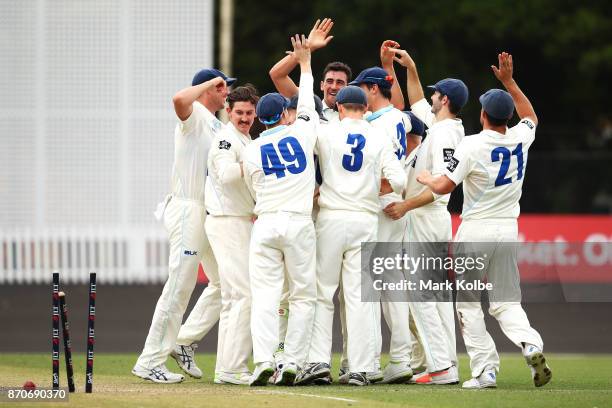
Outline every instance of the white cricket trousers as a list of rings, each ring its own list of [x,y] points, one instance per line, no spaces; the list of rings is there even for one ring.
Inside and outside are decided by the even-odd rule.
[[[383,315],[388,326],[391,334],[389,351],[390,361],[395,362],[410,362],[411,356],[412,337],[409,326],[409,306],[408,302],[386,301],[381,302]],[[406,216],[398,220],[394,220],[387,216],[382,211],[378,213],[378,242],[385,242],[402,243],[406,220]],[[382,337],[378,346],[377,359],[379,362],[382,351]]]
[[[219,326],[224,331],[223,342],[219,344],[220,356],[222,360],[218,363],[224,372],[233,373],[249,372],[248,362],[252,349],[252,344],[250,328],[251,296],[248,267],[249,247],[253,222],[250,216],[218,216],[208,215],[205,224],[206,233],[210,241],[213,252],[217,260],[221,289],[221,308]]]
[[[137,364],[147,368],[152,368],[164,363],[176,344],[191,344],[196,339],[181,342],[185,325],[181,329],[181,322],[197,280],[199,264],[203,263],[205,271],[209,279],[209,283],[202,296],[207,298],[205,311],[201,314],[206,316],[205,320],[210,323],[202,336],[212,327],[218,318],[221,305],[217,266],[204,230],[206,214],[203,204],[197,201],[173,197],[168,204],[164,213],[164,224],[169,236],[169,275],[157,304],[143,351],[138,359]]]
[[[348,367],[351,372],[371,372],[375,370],[377,348],[380,341],[380,315],[378,302],[362,302],[361,289],[362,275],[361,260],[361,242],[375,242],[377,237],[377,215],[366,212],[321,209],[316,222],[317,244],[317,301],[308,362],[324,362],[331,365],[332,339],[334,308],[333,299],[341,279],[343,289],[341,293],[344,301],[347,330],[347,347]]]
[[[316,250],[315,231],[311,216],[284,212],[261,214],[255,222],[252,233],[249,256],[249,269],[252,301],[251,316],[251,331],[253,343],[253,359],[255,364],[274,361],[273,355],[278,345],[279,337],[279,320],[278,311],[286,272],[289,290],[289,310],[287,330],[284,347],[284,361],[302,366],[306,360],[311,334],[316,302]]]
[[[412,342],[412,355],[411,366],[417,370],[421,367],[426,366],[428,372],[436,372],[457,364],[454,306],[452,301],[424,302],[409,302],[410,311],[418,333],[418,337],[413,335]],[[410,243],[424,243],[433,242],[437,243],[450,242],[452,238],[452,223],[450,213],[444,208],[422,208],[408,212],[403,246],[409,255],[411,248]],[[414,249],[419,250],[421,245],[415,244]],[[417,257],[421,254],[412,254]]]
[[[515,281],[518,286],[519,276],[515,248],[518,237],[517,219],[489,219],[487,220],[465,220],[461,223],[455,239],[456,242],[478,242],[497,243],[495,252],[489,256],[486,272],[488,281],[494,285],[498,282],[504,282]],[[461,302],[458,294],[456,307],[464,341],[469,356],[472,376],[477,378],[486,368],[493,368],[498,371],[500,362],[493,340],[486,329],[481,302]],[[532,328],[520,302],[490,302],[489,314],[496,319],[505,335],[521,349],[523,342],[532,344],[542,349],[544,344],[538,332]]]

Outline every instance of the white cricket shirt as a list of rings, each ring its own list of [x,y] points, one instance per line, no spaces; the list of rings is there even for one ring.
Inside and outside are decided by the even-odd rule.
[[[240,163],[243,159],[244,148],[251,142],[250,136],[242,134],[230,121],[223,130],[213,139],[208,158],[208,176],[206,182],[205,206],[209,213],[216,216],[249,216],[253,214],[254,201],[241,175]]]
[[[174,161],[171,180],[173,196],[198,201],[204,204],[205,192],[205,185],[207,170],[207,160],[212,140],[225,126],[206,108],[196,100],[193,104],[192,114],[184,121],[180,121],[176,126],[174,138]]]
[[[532,120],[524,118],[515,126],[508,129],[505,135],[491,130],[483,130],[478,134],[465,137],[457,147],[454,155],[449,163],[445,174],[457,185],[463,181],[464,204],[461,217],[465,220],[500,218],[517,218],[520,213],[519,201],[522,193],[522,186],[526,170],[528,150],[535,139],[535,130],[536,126]]]
[[[431,111],[431,107],[424,98],[411,106],[412,112],[428,126],[426,136],[414,158],[409,162],[413,168],[407,181],[405,195],[407,199],[420,194],[428,188],[417,182],[416,177],[421,171],[426,170],[430,171],[432,175],[443,175],[447,166],[453,155],[456,147],[465,135],[464,128],[461,119],[445,119],[437,122]],[[425,211],[442,208],[446,208],[451,194],[434,195],[435,201],[419,208],[414,211]]]
[[[245,182],[256,202],[254,213],[258,215],[282,211],[310,215],[312,211],[315,180],[314,151],[319,118],[314,108],[312,74],[302,74],[300,80],[298,104],[295,123],[290,126],[281,125],[262,132],[260,136],[246,147],[243,165],[245,174]]]
[[[317,144],[323,182],[319,190],[320,194],[318,203],[321,208],[378,213],[381,209],[379,194],[381,177],[387,178],[394,191],[401,192],[405,182],[405,174],[390,145],[386,142],[381,130],[375,128],[364,120],[345,118],[341,121],[335,121],[319,129]]]

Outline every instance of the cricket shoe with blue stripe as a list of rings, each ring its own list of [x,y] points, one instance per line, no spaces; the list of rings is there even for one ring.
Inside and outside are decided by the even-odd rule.
[[[197,344],[193,343],[193,344],[185,346],[186,345],[176,345],[174,349],[170,354],[176,361],[179,367],[187,374],[194,378],[199,379],[202,377],[202,372],[197,366],[195,362],[195,349],[197,348]]]
[[[463,383],[462,388],[467,389],[477,389],[492,388],[496,388],[496,373],[495,369],[486,369],[477,377],[469,380]]]
[[[143,379],[156,383],[165,384],[179,383],[184,380],[184,376],[179,374],[173,373],[168,370],[164,364],[148,369],[139,365],[135,365],[132,370],[132,374]]]

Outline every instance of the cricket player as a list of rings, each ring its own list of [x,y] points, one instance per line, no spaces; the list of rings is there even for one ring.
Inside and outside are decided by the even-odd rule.
[[[426,169],[417,177],[418,181],[429,187],[436,194],[448,194],[463,181],[464,200],[461,225],[454,240],[461,243],[486,242],[496,244],[495,251],[489,256],[485,271],[488,281],[495,287],[489,292],[490,300],[489,313],[496,318],[504,334],[521,349],[530,368],[535,386],[539,387],[549,382],[552,376],[543,354],[543,342],[537,331],[532,328],[520,303],[519,275],[514,244],[518,238],[517,218],[520,212],[519,202],[526,168],[528,150],[535,138],[535,131],[538,121],[534,109],[513,78],[513,57],[505,52],[498,55],[499,67],[492,66],[493,73],[507,90],[491,89],[480,97],[482,107],[480,119],[483,129],[480,133],[466,138],[458,145],[443,176],[432,176]],[[458,292],[457,311],[466,348],[470,358],[472,379],[463,383],[463,388],[474,389],[496,387],[496,376],[499,369],[499,358],[493,340],[486,330],[481,303],[477,301],[460,301]],[[510,302],[495,295],[502,289],[511,289],[518,298]],[[516,126],[508,128],[507,124],[516,108],[520,121]]]
[[[256,112],[259,119],[268,129],[246,148],[243,165],[246,183],[256,202],[254,213],[258,216],[253,228],[249,256],[249,267],[252,296],[251,323],[255,369],[250,384],[254,386],[266,385],[270,376],[274,373],[274,353],[278,345],[279,333],[278,310],[285,275],[289,283],[289,308],[288,325],[284,348],[284,364],[279,368],[278,385],[292,385],[299,369],[306,361],[316,301],[316,247],[314,226],[311,216],[315,183],[314,152],[318,122],[313,99],[313,80],[310,61],[310,51],[307,38],[296,36],[292,40],[294,50],[291,55],[300,63],[301,72],[297,118],[293,125],[287,127],[287,100],[278,93],[264,95],[258,102]]]
[[[132,370],[133,375],[158,383],[175,383],[183,381],[183,375],[170,372],[165,365],[168,355],[172,353],[182,369],[195,378],[201,378],[202,373],[193,360],[192,333],[185,329],[186,324],[179,333],[184,313],[196,283],[199,265],[202,261],[209,283],[198,301],[198,329],[205,333],[217,322],[221,305],[219,279],[217,266],[204,230],[206,214],[204,203],[207,160],[213,138],[225,127],[214,115],[215,111],[223,109],[229,86],[237,80],[215,69],[203,69],[193,77],[192,86],[179,91],[173,98],[175,112],[179,120],[174,135],[175,148],[172,175],[172,193],[161,209],[164,223],[169,235],[170,250],[169,259],[169,276],[157,304],[144,348]],[[176,351],[175,344],[181,345]]]
[[[279,344],[275,356],[276,367],[284,365],[284,343],[287,330],[289,307],[289,291],[288,282],[285,278],[280,304],[278,309],[279,319]],[[287,120],[287,125],[293,124],[297,117],[297,110],[299,95],[294,95],[289,101],[287,108],[288,115]],[[318,164],[318,160],[315,154],[315,178],[316,182],[315,195],[313,199],[313,220],[315,220],[318,209],[317,199],[318,195],[318,187],[321,183],[320,170]],[[319,123],[322,125],[329,123],[323,114],[323,107],[321,99],[315,94],[314,99],[315,109],[319,117]],[[275,384],[280,372],[276,371],[274,375],[269,379],[269,383]],[[320,378],[316,381],[327,384],[331,383],[331,379]]]
[[[334,308],[333,297],[342,279],[347,328],[349,384],[362,386],[369,384],[366,373],[375,371],[380,333],[378,303],[361,301],[361,242],[375,242],[377,238],[378,213],[380,209],[379,196],[381,177],[387,178],[394,191],[401,192],[405,182],[405,174],[391,147],[380,130],[375,128],[362,118],[368,106],[365,91],[355,86],[346,86],[337,94],[337,101],[340,121],[336,121],[320,130],[318,136],[318,149],[323,179],[319,199],[320,210],[316,221],[317,241],[317,304],[309,356],[310,363],[298,376],[295,383],[306,384],[317,378],[329,376],[330,372]]]
[[[254,201],[244,182],[241,164],[244,150],[251,141],[249,132],[255,120],[255,108],[259,99],[255,88],[251,86],[242,86],[233,90],[227,97],[227,110],[229,121],[225,129],[214,138],[208,158],[208,176],[206,182],[205,204],[208,214],[205,224],[206,233],[210,241],[213,252],[218,263],[222,302],[219,325],[224,334],[224,342],[219,344],[220,350],[218,354],[220,371],[215,373],[215,383],[244,385],[248,385],[251,374],[247,365],[252,349],[250,326],[251,296],[248,271],[248,251],[251,235]]]
[[[406,148],[406,132],[410,131],[410,123],[404,113],[396,108],[391,102],[391,92],[393,77],[385,70],[379,67],[374,67],[363,70],[351,84],[361,87],[367,95],[368,106],[372,113],[365,119],[373,126],[382,131],[385,143],[392,148],[400,165],[404,165]],[[390,353],[390,362],[382,373],[379,368],[368,375],[370,382],[382,381],[386,383],[408,381],[412,376],[410,361],[411,336],[409,328],[409,308],[406,298],[406,302],[390,301],[382,301],[382,307],[384,315],[391,332]],[[378,242],[401,242],[405,223],[404,219],[394,220],[386,215],[382,210],[390,203],[401,200],[401,195],[395,192],[391,192],[380,197],[381,207],[378,217]],[[382,349],[382,342],[379,346],[378,360]]]
[[[457,145],[465,135],[463,124],[457,116],[468,100],[468,88],[460,79],[446,78],[429,87],[434,91],[430,105],[425,98],[414,61],[405,50],[393,49],[396,54],[394,59],[407,68],[407,90],[412,112],[428,127],[427,136],[411,163],[414,175],[407,182],[404,201],[391,203],[384,210],[389,217],[396,219],[407,216],[406,226],[404,239],[408,253],[414,252],[414,256],[426,248],[422,243],[443,243],[452,241],[452,230],[451,215],[446,208],[451,194],[439,195],[433,194],[429,189],[416,181],[416,175],[425,169],[434,175],[442,175],[451,159]],[[453,303],[450,291],[447,296],[440,296],[436,301],[414,300],[410,303],[410,311],[416,325],[423,348],[426,353],[427,370],[413,380],[418,384],[454,384],[459,382],[457,361]],[[420,271],[419,276],[427,279],[433,276],[424,271]],[[433,250],[434,245],[428,249]]]

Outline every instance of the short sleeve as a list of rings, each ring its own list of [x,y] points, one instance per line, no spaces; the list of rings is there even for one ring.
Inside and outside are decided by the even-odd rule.
[[[429,132],[431,133],[427,136],[431,138],[430,152],[432,161],[432,169],[431,173],[434,175],[442,175],[449,164],[450,163],[455,151],[455,144],[451,137],[449,137],[448,132]]]
[[[529,118],[523,118],[518,124],[511,128],[511,130],[527,147],[532,144],[535,139],[536,124]]]
[[[417,118],[421,120],[427,127],[431,127],[435,120],[435,116],[431,111],[431,107],[425,98],[424,98],[414,103],[416,104],[411,105],[411,110]]]
[[[196,127],[198,122],[205,120],[205,113],[201,110],[205,108],[200,104],[195,101],[192,105],[192,112],[190,116],[185,120],[180,120],[180,125],[181,133],[184,135],[190,134]]]
[[[470,156],[470,151],[469,144],[465,141],[460,142],[451,158],[450,158],[445,170],[444,174],[456,184],[454,185],[459,185],[467,176],[470,171],[472,166]]]

